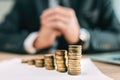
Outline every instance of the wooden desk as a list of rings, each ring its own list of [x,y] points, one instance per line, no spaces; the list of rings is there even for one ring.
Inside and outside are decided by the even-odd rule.
[[[100,71],[104,73],[106,75],[114,79],[115,80],[120,80],[120,66],[119,65],[115,65],[104,63],[93,61]],[[18,58],[29,57],[35,57],[38,55],[21,55],[6,53],[0,52],[0,61],[13,58],[18,57]],[[86,56],[85,55],[85,57],[86,57]]]

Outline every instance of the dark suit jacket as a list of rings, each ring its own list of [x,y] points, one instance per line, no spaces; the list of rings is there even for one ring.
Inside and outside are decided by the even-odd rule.
[[[90,33],[91,36],[90,41],[90,45],[88,51],[107,51],[120,50],[120,26],[117,20],[111,5],[111,1],[109,0],[71,0],[71,8],[73,8],[75,10],[76,14],[77,17],[81,27],[87,29]],[[26,38],[31,32],[38,31],[40,28],[40,21],[39,16],[42,14],[43,10],[44,10],[48,8],[48,0],[17,0],[10,14],[6,16],[5,22],[0,25],[0,49],[1,51],[5,51],[21,53],[26,53],[26,52],[23,47],[23,43]],[[65,40],[64,37],[62,37],[58,39],[59,44],[57,48],[60,49],[66,49],[68,44]]]

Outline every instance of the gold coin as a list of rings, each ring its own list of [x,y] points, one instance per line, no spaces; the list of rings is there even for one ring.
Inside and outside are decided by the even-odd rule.
[[[68,72],[73,73],[80,73],[82,71],[80,70],[68,70]]]
[[[51,63],[51,64],[55,62],[52,60],[45,60],[45,63]]]
[[[78,53],[82,52],[81,49],[82,51],[82,46],[80,45],[69,45],[69,53]]]
[[[56,68],[54,67],[44,67],[48,70],[54,70]]]
[[[73,64],[75,65],[71,64],[68,64],[68,67],[80,67],[82,65],[80,64]]]
[[[78,53],[71,53],[69,52],[68,56],[82,56],[81,53],[82,52]]]
[[[60,56],[56,55],[55,58],[58,60],[64,60],[65,58],[65,56]]]
[[[51,62],[55,60],[51,58],[46,58],[44,61],[46,62],[51,61]]]
[[[72,67],[71,66],[75,67],[74,66],[76,67],[79,66],[80,68],[81,64],[79,63],[70,63],[69,61],[68,66]]]
[[[81,71],[81,68],[79,67],[68,67],[68,70],[71,71]]]
[[[22,63],[28,63],[28,59],[24,58],[23,58],[21,62]]]
[[[36,57],[36,60],[44,60],[44,56],[41,55],[41,56]]]
[[[67,68],[57,68],[57,71],[60,72],[67,72]]]
[[[56,64],[65,64],[66,63],[65,60],[59,60],[61,61],[56,61]]]
[[[46,58],[45,60],[45,64],[47,62],[54,62],[54,59],[50,58]]]
[[[57,67],[60,68],[66,68],[66,65],[64,64],[57,64]]]
[[[44,63],[44,60],[35,60],[35,63]]]
[[[80,48],[69,48],[69,53],[81,53],[82,52]]]
[[[78,71],[79,72],[72,72],[68,71],[68,74],[71,75],[80,75],[82,73]]]
[[[68,64],[76,64],[80,63],[80,60],[68,60]]]
[[[65,50],[56,50],[55,55],[62,56],[67,56],[67,51]]]
[[[54,66],[54,64],[46,63],[45,66]]]
[[[29,65],[34,65],[35,64],[35,60],[34,59],[30,59],[28,62]]]
[[[80,45],[69,45],[69,48],[82,48],[82,46]]]
[[[50,58],[48,59],[52,58],[53,59],[54,58],[53,54],[46,54],[48,55],[44,55],[44,56],[45,59]]]
[[[36,67],[44,67],[44,64],[35,64]]]
[[[82,56],[81,55],[73,56],[70,55],[69,54],[68,59],[76,60],[80,60]]]

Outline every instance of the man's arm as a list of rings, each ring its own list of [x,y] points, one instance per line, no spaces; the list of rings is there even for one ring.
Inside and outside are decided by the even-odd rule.
[[[100,27],[100,29],[98,29],[90,30],[91,37],[90,40],[91,48],[92,46],[93,50],[98,51],[109,51],[120,50],[120,25],[114,13],[111,2],[110,0],[102,0],[101,10],[102,12],[100,14],[100,19],[98,24]]]
[[[1,24],[0,25],[0,50],[3,51],[13,52],[20,53],[24,53],[26,52],[23,47],[23,43],[25,39],[28,35],[28,32],[24,30],[25,31],[21,30],[20,31],[20,27],[22,23],[20,22],[22,22],[22,18],[20,8],[20,4],[17,0],[16,3],[11,12],[8,16],[7,15],[5,21]]]

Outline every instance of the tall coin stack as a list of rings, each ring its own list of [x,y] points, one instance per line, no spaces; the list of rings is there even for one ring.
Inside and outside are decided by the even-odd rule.
[[[51,54],[46,55],[44,56],[45,62],[45,68],[48,70],[54,70],[55,69],[54,60],[54,56]]]
[[[80,62],[82,55],[81,56],[82,51],[82,47],[79,45],[70,45],[69,48],[68,61],[68,74],[71,75],[80,75],[81,71],[81,68],[80,65],[81,67]]]
[[[56,50],[55,55],[56,67],[58,72],[67,72],[66,59],[67,61],[67,51],[65,50]]]
[[[44,56],[38,56],[35,60],[35,66],[38,67],[44,67]]]

